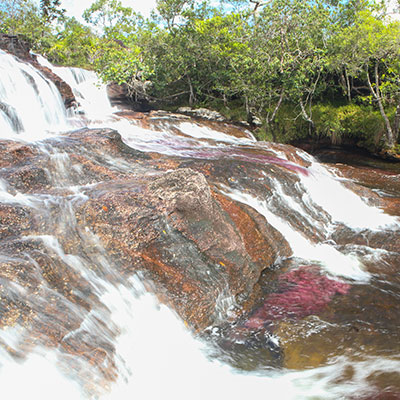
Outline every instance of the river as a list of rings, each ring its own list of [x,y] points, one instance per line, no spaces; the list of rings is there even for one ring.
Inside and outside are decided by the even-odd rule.
[[[228,124],[199,121],[182,115],[160,112],[141,114],[113,109],[104,89],[92,72],[53,66],[38,58],[72,87],[80,107],[67,111],[55,86],[32,66],[0,50],[0,268],[0,383],[5,398],[22,399],[241,399],[246,398],[315,399],[400,399],[400,217],[400,182],[398,165],[331,151],[313,156],[290,146],[256,141],[249,131]],[[141,254],[129,235],[140,241],[154,228],[139,233],[139,221],[130,231],[115,223],[111,232],[106,218],[111,212],[122,213],[115,198],[129,192],[123,201],[146,201],[141,196],[150,186],[155,192],[164,176],[172,176],[178,168],[186,171],[176,179],[197,179],[199,201],[212,205],[211,222],[197,221],[182,237],[165,209],[152,239],[159,246]],[[164,268],[167,260],[174,274],[189,274],[193,282],[207,282],[205,293],[181,296],[174,283],[160,291],[151,268]],[[229,215],[231,219],[224,229],[208,236],[222,239],[223,244],[208,242],[203,230]],[[254,261],[228,251],[236,237]],[[173,214],[193,222],[183,207]],[[115,247],[119,236],[129,244],[129,249]],[[198,312],[195,298],[210,302]],[[245,267],[253,283],[239,277]],[[121,135],[122,145],[116,135],[103,130],[112,128]],[[246,235],[253,223],[255,227],[251,241]],[[249,299],[241,303],[241,293],[249,291]],[[141,264],[151,263],[149,276]],[[210,263],[216,253],[223,261]],[[200,323],[201,312],[208,313]]]

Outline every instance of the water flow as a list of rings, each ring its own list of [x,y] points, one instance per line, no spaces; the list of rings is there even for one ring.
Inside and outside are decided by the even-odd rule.
[[[99,238],[87,227],[84,232],[77,227],[74,204],[86,201],[85,187],[76,185],[71,172],[69,155],[47,144],[38,147],[49,159],[52,171],[47,174],[55,189],[69,191],[69,196],[19,193],[9,182],[0,179],[0,200],[2,204],[23,206],[39,212],[41,220],[45,213],[53,230],[50,234],[33,234],[22,238],[25,245],[35,242],[41,255],[59,259],[72,271],[85,281],[85,292],[70,293],[88,302],[89,306],[79,306],[45,284],[39,288],[48,298],[37,298],[19,284],[9,284],[9,290],[13,299],[19,296],[39,315],[56,319],[46,311],[54,303],[61,304],[78,323],[76,329],[71,331],[51,348],[31,345],[21,357],[20,351],[27,330],[20,325],[0,330],[0,383],[3,393],[15,399],[64,399],[96,398],[125,400],[133,398],[150,400],[224,398],[233,400],[251,397],[265,397],[278,392],[281,399],[333,399],[370,394],[370,375],[397,373],[400,369],[400,361],[394,357],[366,357],[357,361],[342,357],[331,359],[328,366],[302,371],[277,370],[248,373],[240,372],[212,358],[209,346],[189,331],[177,315],[145,289],[148,284],[141,275],[135,275],[128,279],[119,275],[111,257],[102,247]],[[331,243],[315,242],[296,229],[287,218],[276,214],[278,204],[303,217],[309,226],[315,226],[321,236],[326,238],[337,223],[344,223],[355,229],[379,229],[385,225],[397,230],[398,221],[369,206],[302,152],[300,156],[311,162],[310,174],[298,174],[285,159],[285,153],[262,146],[279,157],[271,161],[283,168],[290,167],[287,173],[299,176],[295,196],[291,197],[279,183],[271,180],[276,193],[269,199],[256,197],[244,191],[225,188],[223,193],[236,201],[252,207],[283,235],[291,247],[294,255],[310,263],[318,263],[330,274],[360,283],[368,281],[371,276],[356,256],[342,253]],[[67,120],[60,96],[52,84],[30,66],[20,62],[10,55],[0,52],[0,121],[1,137],[31,141],[45,138],[51,129],[64,126]],[[145,151],[157,151],[163,154],[217,158],[216,149],[235,147],[235,157],[241,145],[252,147],[250,139],[231,139],[226,134],[186,122],[177,127],[188,137],[174,135],[173,130],[161,131],[140,128],[125,121],[115,123],[129,146]],[[86,335],[92,340],[100,339],[114,350],[117,376],[105,382],[89,359],[84,359],[81,354],[67,355],[62,346],[70,339]],[[56,68],[50,65],[53,71],[70,83],[88,119],[103,118],[111,112],[108,104],[98,106],[92,99],[101,97],[96,88],[94,76],[90,72],[68,68]],[[228,291],[220,294],[217,312],[224,316],[236,304]],[[72,236],[78,249],[69,253],[57,237],[52,235],[56,231]],[[199,149],[206,143],[215,152],[200,156]],[[38,275],[42,274],[35,260],[24,258]],[[7,261],[22,261],[12,254],[2,254]],[[349,370],[353,371],[351,380],[338,383]],[[110,360],[105,357],[100,367],[112,368]],[[321,220],[317,221],[319,209],[325,210]],[[121,165],[119,172],[125,172],[131,166]],[[13,357],[13,351],[22,358]],[[253,144],[259,150],[261,145]]]
[[[48,80],[38,71],[29,64],[18,61],[16,58],[0,50],[0,117],[1,137],[3,138],[30,141],[39,140],[46,136],[50,132],[57,132],[68,129],[66,111],[60,94],[54,84]]]
[[[185,400],[189,398],[195,400],[202,400],[206,398],[225,398],[235,400],[241,400],[247,397],[254,398],[272,393],[286,400],[346,398],[355,393],[360,396],[370,392],[368,378],[373,373],[396,373],[400,367],[400,360],[371,357],[364,361],[357,362],[351,361],[344,357],[338,358],[332,365],[301,372],[287,371],[253,374],[240,373],[217,361],[207,358],[207,346],[199,340],[194,338],[179,319],[165,306],[158,303],[154,296],[146,291],[139,276],[134,276],[125,285],[113,286],[104,281],[105,291],[100,300],[111,312],[113,325],[118,326],[120,333],[116,345],[119,374],[118,380],[108,391],[95,395],[104,400],[123,400],[133,398],[151,400],[168,399]],[[35,354],[22,364],[17,364],[3,354],[0,381],[3,393],[12,393],[14,398],[49,399],[55,398],[64,399],[94,398],[86,392],[71,378],[72,372],[54,367],[60,362],[61,355],[58,350],[49,350],[38,348]],[[349,367],[354,375],[352,380],[339,386],[335,383]],[[19,384],[22,378],[25,384]]]
[[[71,87],[79,106],[75,113],[82,113],[90,121],[104,121],[115,111],[112,107],[108,98],[106,85],[101,82],[95,72],[79,68],[54,66],[43,57],[39,55],[36,57],[41,64],[49,68],[57,75],[61,78]]]
[[[293,256],[301,258],[311,264],[316,263],[320,264],[329,273],[333,275],[340,276],[357,281],[362,282],[368,281],[370,277],[369,273],[363,269],[362,263],[353,255],[344,255],[328,243],[313,243],[305,236],[300,232],[294,229],[289,222],[277,216],[270,211],[268,204],[265,200],[259,200],[248,194],[235,191],[224,193],[234,200],[241,202],[253,208],[259,213],[264,216],[269,223],[275,228],[282,233],[283,237],[287,240],[293,252]]]
[[[369,206],[360,197],[350,190],[347,189],[342,182],[325,168],[314,160],[310,169],[310,174],[306,176],[300,176],[302,182],[312,200],[332,216],[332,219],[337,222],[341,222],[354,229],[360,230],[364,229],[377,230],[386,227],[399,228],[399,223],[398,219],[388,215],[378,208]]]

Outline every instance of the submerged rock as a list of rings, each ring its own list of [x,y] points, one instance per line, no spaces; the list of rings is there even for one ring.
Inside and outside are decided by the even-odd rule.
[[[315,315],[321,312],[330,302],[336,294],[345,294],[350,290],[350,285],[346,283],[331,279],[314,271],[310,268],[303,267],[283,274],[278,277],[277,291],[268,295],[261,307],[256,310],[246,322],[245,326],[249,328],[256,329],[264,327],[282,319],[300,319],[310,315]]]

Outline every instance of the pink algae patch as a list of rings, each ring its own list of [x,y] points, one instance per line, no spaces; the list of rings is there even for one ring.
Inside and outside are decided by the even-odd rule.
[[[255,311],[245,324],[246,327],[256,329],[261,328],[268,323],[286,318],[303,318],[309,315],[317,314],[329,303],[336,294],[345,294],[350,290],[350,285],[346,283],[334,280],[320,274],[316,271],[306,267],[305,267],[282,274],[278,279],[278,292],[273,293],[268,296],[262,306]]]

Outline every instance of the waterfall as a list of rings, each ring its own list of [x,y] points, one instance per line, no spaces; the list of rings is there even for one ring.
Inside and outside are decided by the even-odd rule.
[[[251,133],[227,124],[207,123],[179,115],[154,113],[139,119],[114,114],[103,87],[93,72],[75,68],[55,67],[38,55],[38,60],[70,85],[81,108],[69,115],[55,86],[32,66],[0,50],[0,385],[9,398],[54,399],[178,399],[278,397],[284,400],[305,399],[371,398],[382,393],[400,394],[397,309],[400,296],[398,270],[399,219],[396,206],[400,193],[379,194],[359,185],[300,150],[288,146],[255,141]],[[194,328],[190,324],[197,297],[209,293],[216,299],[209,327]],[[240,262],[246,267],[262,302],[251,304],[256,313],[240,310],[247,282],[236,284],[229,272],[239,281],[246,272],[234,270]],[[227,249],[222,255],[211,231],[220,221],[228,221],[217,233]],[[285,295],[292,293],[299,297],[299,304],[289,310],[281,310]],[[161,185],[167,176],[179,188],[176,193]],[[256,315],[259,328],[251,330],[246,322]],[[162,278],[170,273],[175,279],[172,290]],[[299,282],[294,280],[292,272],[305,271]],[[317,299],[321,313],[308,306]],[[391,200],[392,216],[383,210]],[[181,291],[187,290],[182,301],[175,302]],[[312,297],[308,290],[322,291],[320,296]],[[187,176],[193,180],[182,184],[181,180]],[[127,240],[118,248],[115,240]],[[206,287],[196,287],[197,282],[206,282]],[[269,316],[266,306],[275,308]],[[208,302],[200,312],[207,313]]]
[[[98,120],[103,121],[114,112],[107,95],[106,85],[102,83],[94,72],[80,68],[54,66],[47,61],[44,57],[37,55],[38,62],[43,65],[51,69],[54,73],[60,77],[71,87],[79,105],[77,112],[83,113],[87,119],[94,121]]]
[[[4,138],[24,140],[29,141],[41,139],[48,132],[58,132],[68,129],[68,125],[66,115],[66,111],[60,94],[54,84],[47,79],[38,71],[29,64],[18,61],[16,58],[0,50],[0,124],[2,131],[1,137]]]

